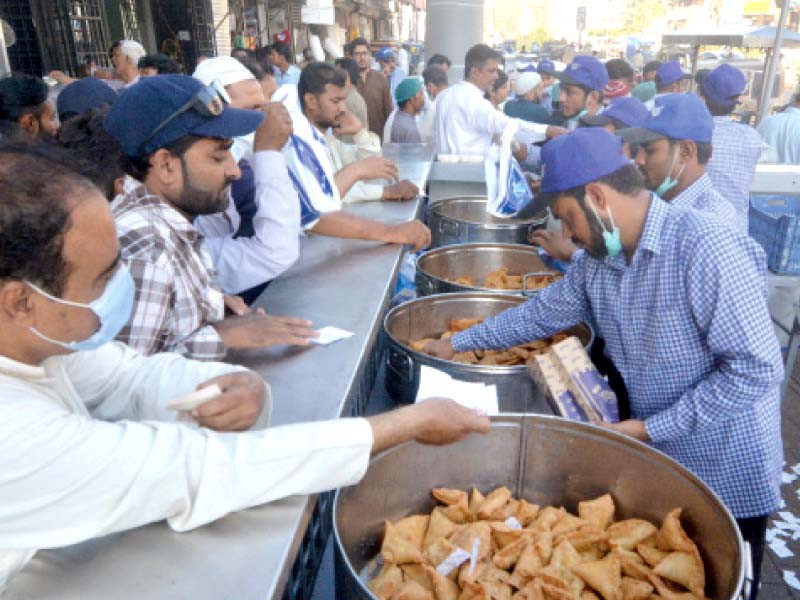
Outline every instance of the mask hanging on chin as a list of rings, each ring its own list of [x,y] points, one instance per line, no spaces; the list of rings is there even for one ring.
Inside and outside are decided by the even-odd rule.
[[[671,175],[673,169],[677,158],[677,148],[676,146],[673,156],[672,162],[668,174],[659,186],[653,192],[662,199],[665,194],[678,185],[680,177],[685,167],[685,163],[681,167],[680,171],[678,173],[676,178],[672,178]]]
[[[609,231],[599,215],[591,199],[587,199],[590,206],[596,218],[603,230],[603,238],[607,253],[609,257],[613,258],[617,256],[622,252],[622,248],[620,232],[614,221],[613,215],[609,207],[607,210],[612,227]]]

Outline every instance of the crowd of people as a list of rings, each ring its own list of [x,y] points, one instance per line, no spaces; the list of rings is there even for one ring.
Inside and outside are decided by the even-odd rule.
[[[687,92],[688,75],[677,62],[647,63],[639,74],[626,60],[579,55],[561,71],[548,59],[512,75],[502,71],[503,55],[480,43],[464,56],[464,80],[449,83],[450,58],[435,54],[419,76],[407,74],[388,45],[374,55],[366,38],[354,38],[334,65],[305,57],[298,67],[287,31],[269,47],[201,58],[190,75],[168,56],[147,53],[135,40],[120,40],[108,51],[114,69],[85,69],[77,79],[51,72],[63,86],[54,105],[42,78],[17,72],[0,80],[0,314],[5,335],[0,340],[0,465],[0,590],[40,548],[60,547],[164,518],[178,531],[198,526],[232,511],[293,494],[311,493],[353,483],[364,474],[370,454],[409,440],[441,445],[489,428],[488,419],[442,398],[376,416],[246,431],[276,403],[301,400],[271,397],[268,383],[244,368],[221,362],[230,350],[308,344],[318,334],[304,318],[270,315],[256,302],[267,286],[297,261],[305,236],[318,235],[404,245],[415,251],[429,246],[431,232],[420,220],[389,224],[360,217],[346,208],[352,202],[410,200],[422,193],[382,153],[382,144],[428,143],[437,154],[483,155],[512,126],[514,156],[530,175],[539,207],[548,207],[561,224],[531,236],[531,242],[569,265],[564,279],[521,306],[425,349],[440,358],[471,349],[505,348],[547,336],[579,321],[593,322],[598,338],[596,360],[615,383],[627,419],[609,427],[658,447],[700,476],[725,501],[751,545],[757,575],[763,553],[767,516],[779,506],[782,456],[779,403],[783,368],[766,304],[764,251],[747,235],[750,185],[759,159],[800,164],[800,90],[786,109],[753,128],[732,118],[748,81],[728,63],[704,74],[695,93]],[[216,384],[220,392],[190,414],[193,425],[178,421],[166,405],[180,395]]]

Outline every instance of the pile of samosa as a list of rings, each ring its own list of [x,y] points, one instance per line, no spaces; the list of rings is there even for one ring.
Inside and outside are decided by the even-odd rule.
[[[659,528],[647,520],[638,519],[614,520],[615,506],[610,494],[578,504],[577,516],[554,506],[540,507],[521,499],[514,499],[508,488],[500,487],[485,496],[475,488],[470,495],[461,490],[437,488],[432,492],[439,505],[428,515],[413,515],[394,523],[387,522],[380,555],[383,565],[380,572],[368,585],[380,600],[705,600],[705,570],[698,548],[680,525],[681,508],[670,511]]]

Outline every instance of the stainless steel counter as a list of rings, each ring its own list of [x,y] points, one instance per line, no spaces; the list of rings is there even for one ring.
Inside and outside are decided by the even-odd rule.
[[[233,514],[202,528],[182,534],[174,533],[162,522],[63,549],[40,551],[12,583],[3,599],[72,600],[102,599],[131,600],[140,598],[210,600],[229,598],[239,600],[281,598],[316,503],[316,496],[292,498]],[[258,371],[271,384],[274,398],[273,425],[335,418],[357,412],[355,405],[366,392],[361,384],[379,334],[384,310],[394,290],[395,278],[403,250],[400,246],[313,236],[303,241],[299,262],[287,273],[273,282],[257,302],[271,313],[309,318],[318,327],[333,325],[356,333],[353,337],[327,346],[242,353],[231,358]],[[396,149],[390,147],[384,152],[397,160],[401,175],[424,189],[430,165],[425,148]],[[400,203],[371,203],[350,205],[346,209],[365,217],[388,222],[408,221],[418,213],[419,201]]]

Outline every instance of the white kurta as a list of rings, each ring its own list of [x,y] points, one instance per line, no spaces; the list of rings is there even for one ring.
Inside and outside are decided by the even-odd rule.
[[[523,143],[531,143],[546,140],[547,125],[532,123],[509,117],[495,108],[484,96],[483,92],[475,85],[467,81],[462,81],[437,95],[434,122],[434,146],[437,153],[452,154],[485,155],[490,146],[495,135],[500,136],[509,122],[518,120],[519,126],[515,139]]]
[[[370,425],[362,418],[285,426],[244,433],[219,433],[173,422],[176,414],[164,407],[211,377],[244,369],[232,365],[191,361],[172,353],[144,357],[116,341],[95,351],[48,359],[42,366],[29,366],[0,356],[0,592],[15,573],[22,569],[38,548],[57,548],[164,519],[177,532],[204,525],[230,512],[295,494],[308,494],[356,483],[366,471],[373,440]]]

